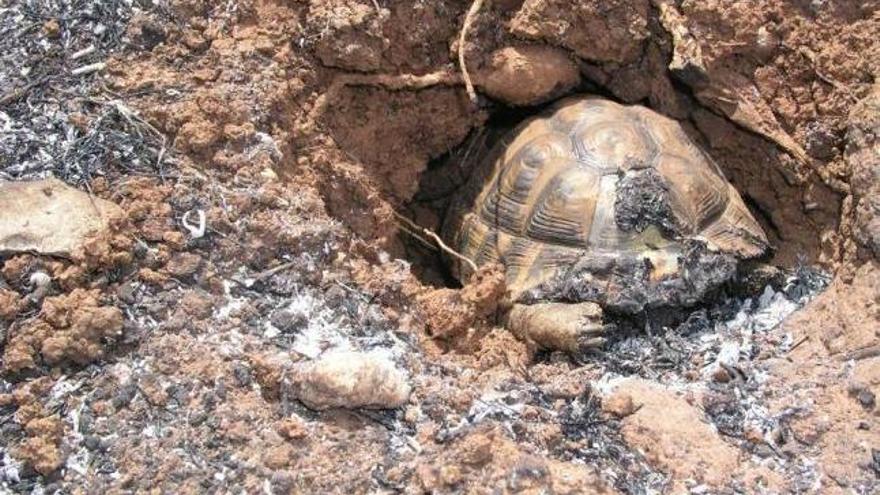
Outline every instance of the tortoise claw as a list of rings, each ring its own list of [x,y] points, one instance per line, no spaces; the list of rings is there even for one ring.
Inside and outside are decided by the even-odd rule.
[[[605,336],[615,331],[617,327],[613,324],[600,324],[591,326],[585,327],[579,336],[577,346],[579,352],[586,352],[600,348],[608,341]]]
[[[541,348],[566,351],[576,353],[602,346],[606,340],[604,335],[615,327],[602,323],[602,309],[595,303],[586,302],[573,304],[565,303],[540,303],[531,305],[515,304],[507,316],[507,327],[521,339],[532,342]]]

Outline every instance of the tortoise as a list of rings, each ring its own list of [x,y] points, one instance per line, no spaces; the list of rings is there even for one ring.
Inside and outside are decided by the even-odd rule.
[[[492,146],[485,145],[471,159],[477,162],[470,177],[452,199],[441,231],[448,244],[479,266],[497,262],[503,266],[512,304],[505,320],[509,330],[544,347],[575,351],[601,346],[613,325],[604,322],[606,312],[622,315],[643,315],[652,308],[693,306],[736,275],[737,265],[743,260],[761,257],[770,248],[765,233],[713,159],[700,149],[677,122],[639,105],[626,106],[595,95],[566,98],[515,128]],[[473,271],[469,264],[457,258],[449,260],[452,274],[464,283]]]

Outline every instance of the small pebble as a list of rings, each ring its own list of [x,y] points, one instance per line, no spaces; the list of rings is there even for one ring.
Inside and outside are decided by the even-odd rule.
[[[307,327],[308,325],[308,318],[304,313],[285,310],[281,310],[272,315],[270,319],[272,325],[282,332],[288,334],[297,332]]]
[[[617,393],[605,399],[602,403],[602,410],[618,418],[623,418],[636,412],[638,409],[631,395],[626,393]]]
[[[855,383],[849,385],[848,390],[849,395],[859,402],[862,407],[869,411],[874,409],[876,402],[876,396],[869,388],[864,385]]]
[[[60,37],[61,32],[61,28],[57,20],[51,19],[44,23],[43,27],[43,31],[46,36],[51,39],[56,39]]]
[[[92,435],[88,435],[83,438],[83,443],[85,447],[89,450],[93,451],[98,450],[104,450],[102,442],[100,438],[96,436]]]
[[[327,289],[324,295],[326,304],[328,308],[333,309],[337,308],[344,301],[346,297],[346,293],[344,289],[338,285],[334,285]]]
[[[869,410],[873,409],[876,403],[876,398],[874,393],[866,388],[860,390],[857,396],[858,400],[862,406]]]
[[[134,398],[137,392],[137,385],[133,383],[129,383],[120,387],[112,400],[113,407],[118,410],[127,406]]]
[[[199,412],[189,418],[189,424],[192,426],[197,426],[204,422],[207,418],[207,414],[203,412]]]
[[[237,383],[240,387],[248,387],[252,382],[252,378],[250,370],[245,364],[241,363],[236,363],[233,367],[233,374],[235,379]]]
[[[731,377],[725,368],[719,366],[715,370],[712,375],[712,379],[716,382],[721,383],[726,383],[730,381]]]

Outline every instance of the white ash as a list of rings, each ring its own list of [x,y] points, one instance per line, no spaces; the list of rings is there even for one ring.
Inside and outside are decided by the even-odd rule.
[[[742,360],[750,360],[756,353],[756,334],[765,334],[774,329],[789,316],[809,302],[827,283],[827,277],[820,273],[802,271],[791,276],[781,291],[774,290],[770,285],[766,286],[761,295],[756,298],[748,298],[741,302],[737,313],[728,320],[716,324],[714,333],[705,334],[700,337],[705,354],[706,362],[710,363],[704,370],[704,376],[709,377],[720,365],[735,366]]]
[[[803,266],[792,274],[779,290],[769,286],[758,296],[737,301],[727,301],[718,309],[703,310],[703,316],[696,330],[664,329],[660,334],[636,335],[615,343],[605,356],[605,374],[592,386],[599,395],[607,396],[621,379],[634,374],[660,383],[676,391],[687,391],[712,402],[717,397],[730,402],[719,410],[712,411],[704,402],[706,418],[725,439],[750,453],[754,462],[775,466],[804,490],[816,489],[819,476],[812,461],[804,456],[788,457],[776,444],[778,435],[786,430],[788,421],[793,417],[804,413],[811,404],[797,404],[777,414],[771,414],[765,402],[764,388],[770,373],[756,358],[760,355],[786,355],[795,344],[790,335],[770,335],[784,320],[811,300],[827,286],[829,276]],[[757,448],[742,437],[746,430],[758,431],[765,441]],[[657,356],[669,352],[675,352],[680,358],[673,362],[661,361]],[[715,373],[721,367],[728,375],[729,382],[718,383]],[[691,371],[701,371],[696,382]],[[701,368],[693,369],[695,362],[705,363]]]
[[[65,464],[65,468],[75,473],[80,476],[87,476],[89,472],[89,466],[91,459],[91,455],[89,451],[85,446],[82,446],[67,457]]]
[[[289,342],[288,347],[291,351],[308,358],[315,359],[328,352],[367,350],[383,350],[395,358],[402,356],[408,348],[407,344],[395,335],[396,327],[386,320],[378,305],[372,304],[351,288],[345,288],[338,291],[344,294],[342,301],[335,301],[331,304],[323,292],[308,286],[295,287],[291,296],[282,300],[274,313],[285,312],[297,321],[294,329],[288,330],[277,327],[270,317],[263,325],[264,336]]]
[[[318,357],[327,350],[338,351],[345,351],[352,350],[351,342],[349,337],[354,334],[353,329],[340,322],[340,317],[339,313],[327,307],[325,302],[312,291],[306,289],[294,294],[289,303],[283,309],[295,315],[299,315],[307,319],[306,327],[296,334],[290,347],[293,351],[313,359]],[[270,321],[266,321],[266,337],[278,336],[281,332]]]
[[[6,447],[0,446],[0,455],[2,455],[2,461],[0,461],[0,488],[11,493],[11,489],[10,485],[18,484],[21,480],[20,474],[24,464],[12,457]]]
[[[29,283],[34,289],[34,290],[45,287],[51,284],[52,279],[46,272],[42,271],[36,271],[31,274],[29,279]]]
[[[493,389],[483,394],[480,398],[476,399],[467,414],[468,421],[472,424],[478,424],[488,418],[497,419],[501,418],[510,419],[519,417],[524,409],[526,402],[522,392],[516,390],[505,392],[500,392]]]
[[[235,313],[243,308],[247,301],[247,299],[243,297],[237,297],[232,294],[233,282],[229,280],[223,280],[224,295],[226,299],[226,303],[215,310],[214,313],[213,318],[217,320],[225,320]]]
[[[741,330],[765,332],[774,328],[788,316],[802,306],[803,302],[790,299],[784,292],[778,292],[768,285],[756,300],[749,298],[744,301],[739,311],[733,319],[724,323],[726,327],[732,330]]]

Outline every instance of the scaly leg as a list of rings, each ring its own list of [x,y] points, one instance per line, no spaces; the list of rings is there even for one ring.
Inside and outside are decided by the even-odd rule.
[[[506,327],[524,341],[530,341],[542,348],[572,352],[580,352],[593,348],[601,347],[606,339],[602,336],[615,326],[603,324],[601,306],[591,302],[577,303],[555,303],[550,302],[530,305],[515,304],[507,315]]]

